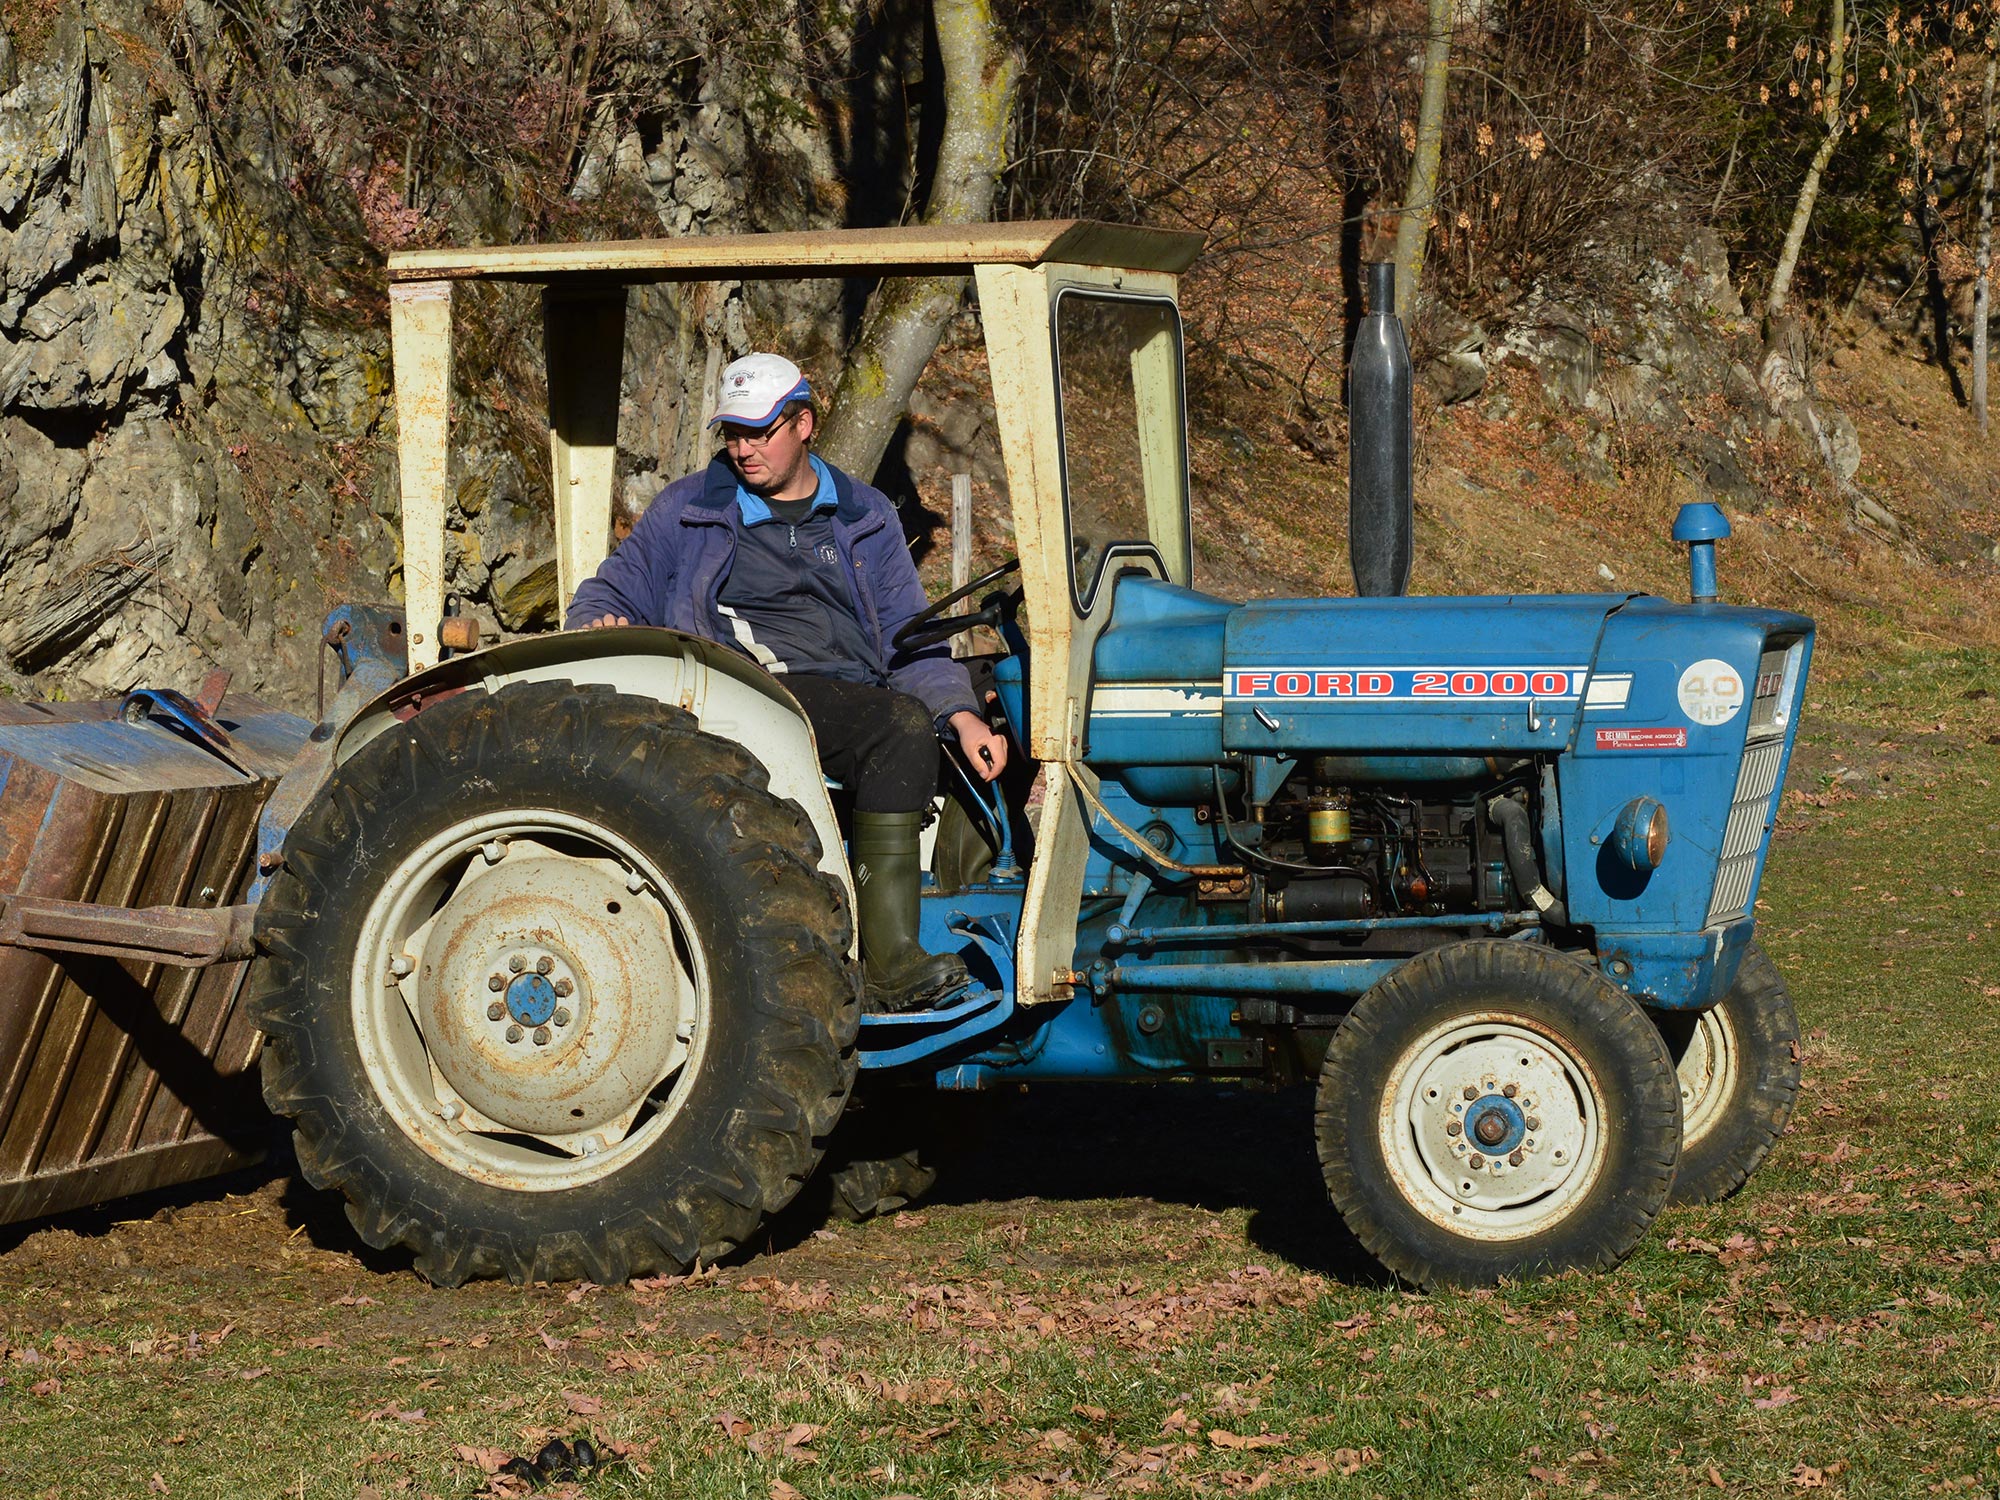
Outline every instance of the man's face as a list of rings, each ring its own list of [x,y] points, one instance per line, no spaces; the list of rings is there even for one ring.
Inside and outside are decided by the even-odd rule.
[[[809,408],[778,419],[764,429],[751,429],[728,421],[719,426],[726,453],[747,489],[766,498],[806,499],[817,489],[817,478],[809,464],[809,443],[813,430],[813,414]]]

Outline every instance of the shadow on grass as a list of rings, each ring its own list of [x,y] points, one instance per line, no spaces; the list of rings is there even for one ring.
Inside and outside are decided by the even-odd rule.
[[[122,1224],[163,1218],[170,1223],[184,1213],[228,1198],[267,1194],[278,1183],[274,1201],[289,1232],[301,1232],[318,1249],[352,1257],[360,1267],[377,1274],[408,1273],[412,1258],[406,1250],[378,1251],[364,1244],[347,1220],[341,1194],[315,1190],[301,1178],[291,1147],[290,1129],[271,1121],[268,1137],[245,1145],[262,1151],[262,1160],[230,1172],[118,1198],[83,1208],[0,1226],[0,1256],[7,1255],[37,1233],[60,1230],[86,1240],[103,1239]]]
[[[1107,1221],[1116,1223],[1120,1200],[1136,1199],[1212,1212],[1248,1211],[1248,1242],[1259,1251],[1347,1285],[1388,1285],[1392,1279],[1352,1237],[1328,1201],[1313,1145],[1311,1092],[1302,1088],[1273,1093],[1187,1084],[1150,1085],[1038,1085],[1026,1094],[1001,1092],[991,1099],[973,1139],[945,1167],[925,1206],[1000,1204],[1017,1198],[1066,1203],[1104,1202]],[[798,1204],[775,1219],[756,1247],[760,1251],[792,1248],[825,1223],[825,1199],[809,1186]]]

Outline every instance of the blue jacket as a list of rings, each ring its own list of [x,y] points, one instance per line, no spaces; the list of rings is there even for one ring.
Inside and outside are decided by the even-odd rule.
[[[608,614],[643,624],[667,627],[734,647],[733,636],[716,607],[735,552],[737,474],[719,457],[705,471],[669,484],[646,511],[629,537],[576,592],[565,621],[572,630]],[[851,590],[856,617],[872,635],[889,670],[889,686],[917,698],[940,725],[955,711],[978,711],[968,675],[943,644],[912,654],[894,649],[890,638],[929,603],[906,547],[896,509],[884,494],[829,465],[837,500],[831,526]]]

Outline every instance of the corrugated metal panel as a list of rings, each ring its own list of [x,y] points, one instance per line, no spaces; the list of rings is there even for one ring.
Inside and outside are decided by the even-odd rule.
[[[260,1038],[237,1007],[248,964],[226,963],[202,969],[0,947],[0,1223],[202,1176],[251,1159],[267,1128],[253,1071]],[[252,879],[256,821],[279,773],[306,738],[306,723],[239,694],[218,711],[251,778],[159,725],[119,723],[105,705],[8,705],[0,720],[0,891],[122,906],[223,906],[239,898]]]

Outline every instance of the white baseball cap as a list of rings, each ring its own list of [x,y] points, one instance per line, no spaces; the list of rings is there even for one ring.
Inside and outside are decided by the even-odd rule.
[[[707,425],[711,427],[725,421],[755,428],[770,424],[787,401],[811,397],[811,386],[797,365],[780,355],[754,352],[731,363],[722,373],[718,404]]]

